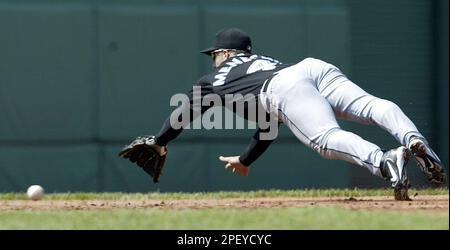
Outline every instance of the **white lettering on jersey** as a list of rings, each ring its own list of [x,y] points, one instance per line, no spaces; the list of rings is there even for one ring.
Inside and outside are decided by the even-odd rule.
[[[230,71],[235,67],[244,63],[247,62],[254,60],[258,57],[257,55],[253,55],[249,57],[237,57],[233,58],[230,62],[228,62],[218,70],[219,73],[214,76],[215,81],[213,82],[213,86],[220,86],[224,84],[227,76]]]
[[[257,60],[251,64],[246,73],[247,74],[251,74],[258,71],[266,71],[275,69],[277,64],[276,62],[272,62],[267,60],[258,59],[260,60]]]
[[[258,57],[257,55],[253,55],[249,57],[241,57],[242,60],[245,64],[245,62],[249,62],[256,59]]]

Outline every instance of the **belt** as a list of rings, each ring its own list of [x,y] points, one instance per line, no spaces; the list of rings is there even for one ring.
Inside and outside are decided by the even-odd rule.
[[[262,93],[266,93],[269,85],[274,76],[276,76],[276,74],[271,75],[269,78],[268,77],[265,81],[262,88]]]

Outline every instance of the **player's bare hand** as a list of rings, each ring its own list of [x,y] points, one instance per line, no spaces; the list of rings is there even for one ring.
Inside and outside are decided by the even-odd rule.
[[[220,155],[219,160],[225,163],[225,168],[233,172],[242,176],[248,176],[249,171],[249,167],[246,166],[242,164],[239,160],[239,156],[235,156],[227,157],[221,156]]]

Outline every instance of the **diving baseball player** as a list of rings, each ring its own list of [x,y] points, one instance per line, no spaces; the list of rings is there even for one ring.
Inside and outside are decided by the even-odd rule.
[[[436,184],[444,184],[445,178],[442,163],[430,147],[427,141],[412,122],[397,105],[392,102],[370,95],[351,81],[334,65],[312,58],[307,58],[295,64],[283,64],[273,58],[251,54],[252,46],[250,37],[240,29],[230,28],[217,32],[214,46],[201,52],[212,57],[214,71],[202,77],[195,86],[201,89],[201,98],[213,93],[224,99],[226,94],[253,94],[257,102],[268,114],[275,115],[279,123],[288,126],[295,136],[304,144],[317,152],[324,158],[342,160],[367,168],[373,174],[390,181],[396,200],[408,200],[408,179],[406,165],[409,159],[409,151],[413,154],[428,180]],[[166,145],[182,132],[184,127],[174,129],[168,117],[160,132],[156,136],[140,137],[121,152],[122,156],[136,163],[145,170],[151,168],[156,156],[165,158],[167,151]],[[336,120],[338,118],[368,124],[375,124],[389,132],[403,146],[384,152],[378,146],[353,133],[341,129]],[[251,139],[247,148],[240,156],[220,157],[226,168],[240,175],[247,176],[249,172],[249,166],[261,156],[273,141],[260,139],[261,127]],[[181,106],[175,111],[179,120],[183,120],[180,109],[191,114],[195,112],[193,91],[189,91],[190,105]],[[158,179],[162,168],[160,165],[156,174],[151,171],[154,178]],[[205,113],[209,106],[197,108],[198,113]],[[191,122],[195,118],[193,114],[187,122]],[[146,145],[138,148],[134,145]]]

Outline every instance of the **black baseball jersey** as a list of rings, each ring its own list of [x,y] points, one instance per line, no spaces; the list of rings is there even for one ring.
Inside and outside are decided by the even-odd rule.
[[[251,93],[256,97],[259,96],[260,91],[265,80],[272,76],[276,72],[290,65],[283,64],[272,58],[264,56],[241,53],[234,57],[230,58],[225,61],[211,73],[204,76],[199,80],[196,86],[200,86],[202,91],[202,96],[213,93],[219,95],[224,99],[225,94],[240,94],[244,96]],[[190,98],[192,96],[192,92],[190,92]]]
[[[253,103],[258,104],[258,97],[264,82],[272,76],[278,71],[292,65],[283,64],[277,60],[269,57],[245,53],[241,53],[226,60],[211,73],[204,76],[194,85],[201,94],[196,94],[194,90],[190,90],[188,93],[190,104],[189,108],[192,110],[197,104],[205,104],[201,101],[209,94],[215,94],[220,96],[222,106],[227,105],[226,100],[231,100],[226,98],[227,93],[238,97],[232,100],[235,104],[241,95],[243,100],[247,96],[255,99]],[[241,155],[240,159],[243,164],[248,166],[260,156],[271,143],[273,141],[263,141],[259,140],[259,134],[260,130],[258,130],[253,137],[247,150]],[[171,127],[169,116],[156,138],[157,145],[165,146],[169,142],[177,137],[181,133],[182,129],[175,129]],[[244,104],[244,114],[237,114],[247,119],[249,107]],[[211,107],[202,105],[199,110],[201,114]],[[194,117],[191,111],[190,122]],[[195,98],[201,98],[199,101]],[[179,121],[182,118],[180,114]]]

